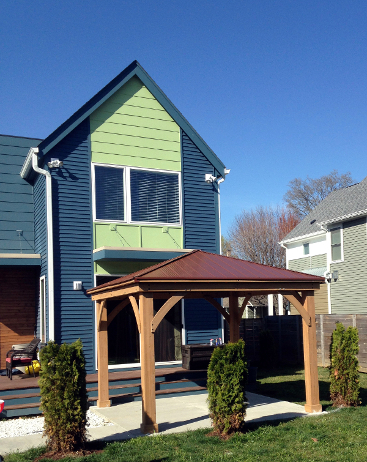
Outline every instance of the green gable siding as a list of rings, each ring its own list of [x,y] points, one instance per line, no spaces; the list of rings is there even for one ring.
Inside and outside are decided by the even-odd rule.
[[[180,134],[180,129],[176,123],[138,78],[134,77],[114,94],[95,111],[90,116],[92,162],[104,163],[137,167],[181,171]]]
[[[172,249],[183,248],[183,232],[181,227],[146,225],[112,224],[112,225],[105,223],[94,223],[94,249],[105,246],[114,247],[149,248]]]
[[[331,264],[331,272],[338,270],[338,281],[331,281],[331,292],[332,312],[336,314],[344,314],[367,313],[367,299],[366,295],[367,281],[367,248],[366,225],[366,218],[346,222],[343,227],[343,245],[344,261]]]

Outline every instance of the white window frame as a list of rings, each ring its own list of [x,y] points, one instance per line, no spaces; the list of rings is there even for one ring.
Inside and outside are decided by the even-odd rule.
[[[343,240],[344,242],[343,235],[343,226],[344,225],[340,224],[329,228],[329,242],[330,262],[332,263],[336,263],[343,262],[344,260],[344,255]],[[337,260],[333,260],[332,257],[332,252],[331,235],[331,231],[336,229],[340,229],[341,249],[341,258]]]
[[[309,242],[305,242],[304,244],[303,242],[303,255],[306,256],[310,256],[310,244]],[[307,246],[308,251],[306,254],[306,247]]]
[[[93,221],[97,223],[118,223],[133,224],[135,225],[140,224],[157,226],[182,227],[182,199],[181,176],[181,172],[169,170],[155,169],[128,166],[112,164],[98,163],[92,163],[92,197]],[[130,176],[131,170],[137,170],[158,173],[175,174],[178,178],[179,202],[179,222],[177,223],[154,222],[140,221],[133,221],[131,218],[131,199]],[[96,196],[95,173],[95,166],[118,168],[124,168],[124,196],[125,220],[102,220],[96,218]]]
[[[41,276],[39,282],[39,288],[40,310],[40,333],[39,331],[41,342],[46,344],[47,338],[46,314],[46,280],[45,276]]]
[[[126,167],[118,165],[107,164],[103,163],[92,163],[92,169],[91,173],[92,181],[92,198],[93,220],[94,222],[109,223],[128,223],[127,216],[128,218],[126,186],[127,178]],[[125,220],[109,220],[109,221],[98,219],[96,217],[96,194],[95,173],[95,166],[108,167],[124,169],[123,179],[124,183],[124,212]]]

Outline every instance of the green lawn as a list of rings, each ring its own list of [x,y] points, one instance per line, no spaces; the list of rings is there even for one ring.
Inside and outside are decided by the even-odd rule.
[[[300,404],[305,404],[305,393],[304,370],[298,367],[284,367],[271,370],[258,369],[258,383],[256,393]],[[329,372],[327,368],[318,367],[320,397],[320,401],[324,409],[328,408],[331,404],[329,390]],[[362,405],[367,405],[367,374],[360,373],[360,381],[361,385],[360,396],[362,401]]]
[[[239,461],[284,462],[307,461],[338,462],[365,462],[367,458],[367,375],[361,374],[361,388],[362,407],[336,410],[322,415],[296,419],[292,421],[253,425],[248,424],[246,433],[234,436],[227,441],[223,441],[215,437],[207,437],[209,429],[172,435],[155,435],[107,445],[102,453],[76,458],[64,458],[63,462],[123,462],[151,462],[190,461],[194,462]],[[258,371],[259,384],[257,392],[263,394],[304,404],[304,379],[302,369],[283,368],[272,371]],[[40,456],[44,449],[37,449],[21,454],[14,454],[5,458],[5,462],[32,462],[36,456]],[[324,407],[330,406],[328,394],[328,370],[319,369],[321,399]],[[43,462],[51,462],[51,459],[42,459]]]

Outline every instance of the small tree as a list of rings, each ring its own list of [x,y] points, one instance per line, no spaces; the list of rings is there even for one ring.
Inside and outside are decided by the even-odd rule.
[[[330,377],[330,395],[334,406],[356,406],[360,404],[359,393],[360,386],[359,379],[359,364],[356,356],[359,350],[359,341],[357,328],[349,327],[345,330],[344,325],[338,322],[336,328],[332,335],[331,352]]]
[[[247,404],[246,405],[245,387],[247,380],[247,365],[245,357],[245,344],[243,340],[240,340],[236,343],[230,343],[220,348],[215,349],[212,355],[208,369],[208,379],[207,383],[208,391],[208,398],[210,417],[213,423],[214,431],[224,435],[228,435],[243,428]]]
[[[69,452],[83,447],[86,439],[86,421],[87,401],[85,360],[82,348],[82,342],[78,340],[72,344],[64,344],[60,346],[52,341],[40,351],[40,357],[42,368],[40,374],[41,408],[44,412],[45,422],[44,434],[47,438],[48,450],[58,452]]]

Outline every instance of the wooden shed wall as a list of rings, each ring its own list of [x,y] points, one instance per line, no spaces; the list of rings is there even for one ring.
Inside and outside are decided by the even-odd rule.
[[[36,320],[36,302],[38,295],[38,281],[39,269],[32,267],[28,268],[4,267],[0,267],[0,290],[1,294],[0,301],[0,370],[6,367],[5,362],[6,352],[10,350],[13,344],[25,343],[29,343],[34,336]]]

